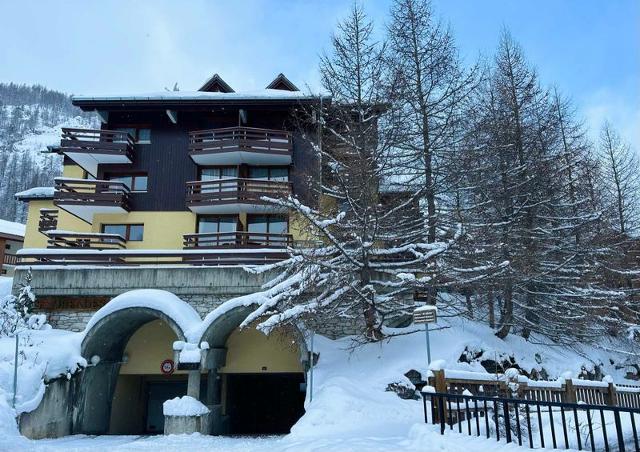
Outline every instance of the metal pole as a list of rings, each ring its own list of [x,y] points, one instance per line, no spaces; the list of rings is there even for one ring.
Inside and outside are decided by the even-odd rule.
[[[427,357],[428,365],[430,365],[431,361],[430,343],[429,328],[429,324],[425,322],[426,343],[427,351]]]
[[[16,332],[15,337],[15,348],[14,365],[13,388],[13,394],[12,407],[15,409],[17,389],[17,379],[18,357],[18,353],[19,337],[18,332]]]
[[[309,386],[310,386],[309,390],[310,392],[309,401],[312,402],[313,398],[313,382],[314,348],[314,332],[311,333],[310,346],[310,371]]]

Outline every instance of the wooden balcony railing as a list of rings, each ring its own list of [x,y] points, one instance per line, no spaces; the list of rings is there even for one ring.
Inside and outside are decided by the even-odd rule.
[[[130,194],[130,190],[124,183],[115,181],[56,178],[55,185],[54,204],[59,205],[98,206],[120,207],[129,211]]]
[[[48,243],[48,248],[87,248],[100,250],[101,249],[122,249],[126,248],[126,240],[121,236],[117,234],[97,233],[82,233],[62,231],[51,231],[47,234],[49,238]]]
[[[108,130],[92,129],[63,128],[62,132],[61,147],[63,152],[81,153],[102,154],[123,155],[131,159],[134,141],[130,134],[126,132]]]
[[[245,127],[231,127],[207,130],[195,131],[189,133],[189,147],[190,155],[217,153],[240,151],[270,154],[275,154],[290,155],[292,151],[292,140],[290,132],[275,130]]]
[[[38,228],[39,232],[45,233],[44,232],[53,230],[57,229],[58,217],[58,209],[44,209],[40,209],[40,214]]]
[[[230,249],[200,250],[196,249],[180,250],[107,249],[101,250],[84,248],[86,249],[55,248],[57,249],[23,249],[18,252],[18,265],[71,266],[85,265],[110,266],[182,265],[193,266],[246,265],[261,265],[281,261],[289,257],[286,250],[276,249]]]
[[[3,265],[10,265],[15,266],[17,263],[17,256],[13,254],[6,254],[5,252],[3,259]],[[0,266],[1,268],[1,264]]]
[[[226,248],[286,248],[292,246],[293,242],[292,235],[288,234],[256,233],[252,232],[236,231],[238,232],[216,233],[202,233],[188,234],[184,235],[184,249],[203,249]]]
[[[222,179],[220,180],[187,182],[187,202],[188,206],[241,203],[254,204],[268,204],[268,202],[261,199],[262,197],[279,198],[288,196],[291,192],[291,183],[286,181],[274,181],[255,179]]]

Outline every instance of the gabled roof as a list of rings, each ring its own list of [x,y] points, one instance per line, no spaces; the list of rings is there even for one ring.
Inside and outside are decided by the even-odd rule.
[[[231,93],[236,92],[216,73],[211,77],[200,87],[198,91],[210,92],[214,92]]]
[[[291,82],[282,72],[265,88],[268,89],[273,89],[291,91],[299,91],[298,87]]]

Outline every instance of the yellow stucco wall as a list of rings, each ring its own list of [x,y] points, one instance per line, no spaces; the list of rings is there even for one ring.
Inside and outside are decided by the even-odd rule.
[[[63,166],[63,172],[62,177],[73,178],[85,178],[85,171],[80,167],[81,166],[68,164]]]
[[[183,234],[196,232],[196,215],[189,211],[178,212],[136,211],[125,214],[103,214],[95,215],[92,227],[92,232],[101,232],[103,224],[144,224],[143,241],[127,241],[127,249],[183,249]]]
[[[292,337],[281,331],[274,331],[268,336],[253,328],[247,328],[242,330],[236,329],[229,337],[226,343],[227,349],[226,365],[221,369],[221,373],[266,373],[289,372],[304,372],[300,362],[299,347]]]
[[[162,362],[167,359],[174,359],[172,345],[177,339],[176,335],[166,323],[160,320],[155,320],[144,325],[135,332],[130,339],[125,349],[124,353],[127,357],[127,363],[121,365],[120,374],[128,375],[135,374],[141,375],[142,374],[162,374],[160,368]]]
[[[272,332],[268,337],[254,328],[248,328],[242,330],[236,329],[229,337],[226,344],[227,350],[226,365],[221,369],[221,373],[261,373],[300,372],[304,371],[300,362],[299,346],[292,337],[281,330]],[[161,320],[157,320],[145,324],[132,335],[123,353],[127,356],[127,363],[121,365],[120,375],[161,375],[160,366],[165,359],[173,359],[172,344],[177,338],[169,326]],[[175,373],[184,373],[183,370]]]
[[[28,202],[27,220],[25,234],[24,248],[46,248],[47,242],[47,237],[38,231],[39,218],[40,214],[40,209],[44,208],[48,209],[55,208],[52,200],[33,200]]]

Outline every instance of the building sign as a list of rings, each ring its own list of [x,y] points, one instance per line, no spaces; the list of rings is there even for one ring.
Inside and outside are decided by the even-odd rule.
[[[161,364],[160,371],[161,369],[162,374],[166,375],[170,375],[174,373],[175,367],[174,361],[170,359],[165,359]]]
[[[37,309],[49,311],[63,310],[86,311],[96,311],[105,305],[109,301],[110,297],[98,296],[79,297],[77,296],[46,296],[42,297],[37,297],[36,304]]]
[[[437,310],[436,306],[422,306],[414,311],[413,315],[415,324],[420,324],[435,323],[437,319]]]

